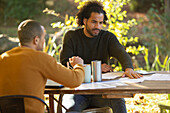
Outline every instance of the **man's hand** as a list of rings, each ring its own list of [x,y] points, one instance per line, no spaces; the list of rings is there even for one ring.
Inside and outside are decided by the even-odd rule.
[[[143,77],[143,76],[137,73],[131,68],[126,68],[125,71],[122,76],[123,77],[127,76],[128,77],[132,79],[134,78],[138,78]]]
[[[72,58],[69,58],[69,61],[72,67],[74,67],[74,65],[79,64],[83,65],[84,64],[84,60],[81,58],[77,56],[73,56]]]
[[[102,72],[108,72],[113,71],[113,70],[111,66],[104,63],[104,64],[101,65]]]

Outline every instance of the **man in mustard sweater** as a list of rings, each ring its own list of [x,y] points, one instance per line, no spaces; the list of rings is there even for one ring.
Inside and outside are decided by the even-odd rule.
[[[45,41],[45,31],[44,27],[37,22],[33,20],[24,20],[18,27],[18,35],[20,42],[21,46],[19,47],[14,48],[0,55],[0,96],[9,95],[29,95],[36,96],[42,99],[43,99],[44,91],[47,78],[59,83],[65,86],[73,88],[78,86],[83,82],[84,76],[83,62],[85,62],[79,57],[73,57],[69,59],[70,64],[75,68],[72,70],[69,69],[56,62],[56,60],[52,57],[47,54],[42,52],[43,48],[43,45]],[[44,108],[43,107],[40,102],[36,102],[33,100],[31,101],[26,101],[26,107],[25,105],[26,113],[43,113]]]

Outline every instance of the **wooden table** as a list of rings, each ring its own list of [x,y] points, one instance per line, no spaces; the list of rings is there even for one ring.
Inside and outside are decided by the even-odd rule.
[[[68,88],[54,89],[47,89],[45,90],[45,94],[49,94],[49,98],[50,104],[51,112],[54,113],[54,104],[53,102],[54,94],[61,94],[61,99],[63,94],[99,94],[103,95],[103,98],[123,98],[132,97],[135,95],[133,94],[142,93],[170,93],[170,81],[143,81],[145,82],[137,83],[128,83],[128,86],[118,86],[115,88],[96,89],[77,90]],[[166,74],[170,74],[170,72],[155,72],[157,73]]]

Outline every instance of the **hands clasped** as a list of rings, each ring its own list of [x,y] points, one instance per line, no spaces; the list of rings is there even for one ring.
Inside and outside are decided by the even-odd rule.
[[[74,56],[71,58],[69,58],[69,61],[72,66],[73,67],[75,66],[73,65],[79,64],[83,65],[84,64],[84,60],[78,56]]]

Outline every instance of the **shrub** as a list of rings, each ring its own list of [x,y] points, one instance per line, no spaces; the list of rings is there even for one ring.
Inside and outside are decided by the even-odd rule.
[[[45,4],[43,2],[45,1],[41,0],[28,0],[30,1],[26,0],[3,0],[0,2],[4,4],[2,5],[6,7],[1,12],[3,15],[4,22],[7,23],[9,19],[10,20],[13,19],[17,21],[17,23],[23,20],[28,18],[32,18],[39,14],[41,14],[42,9],[43,9]]]

